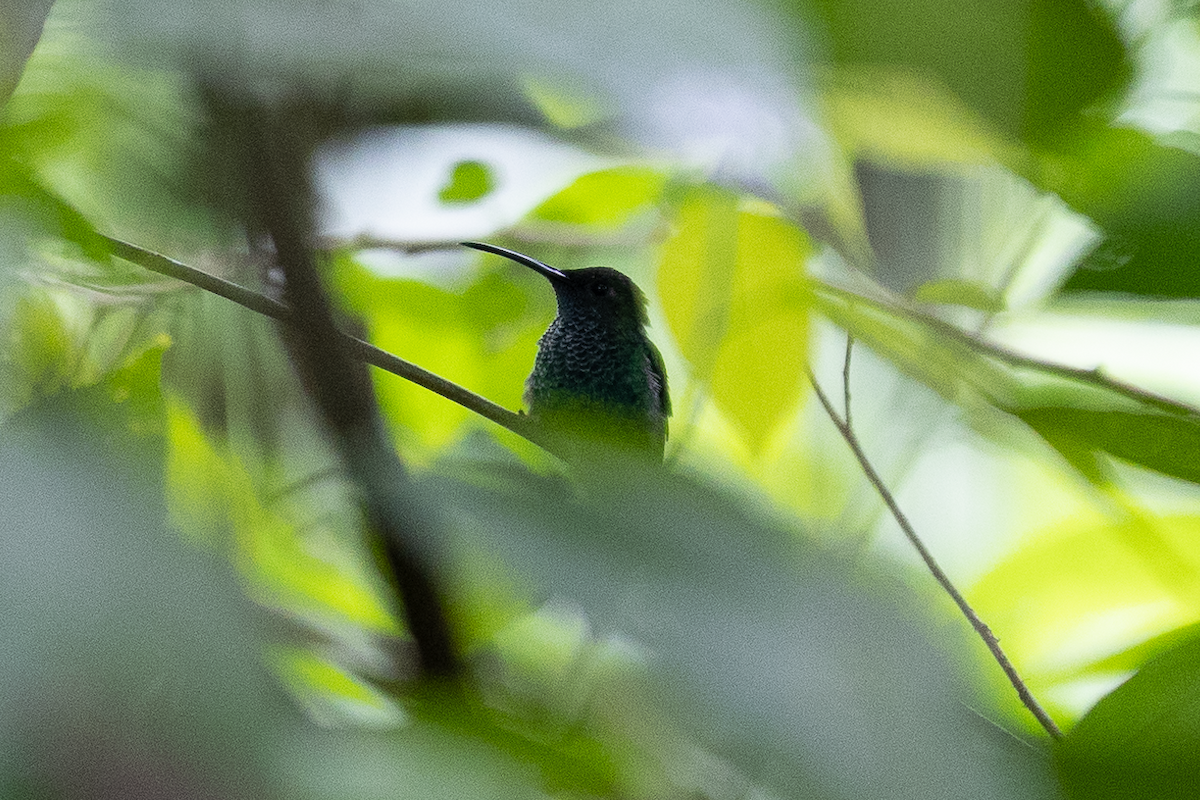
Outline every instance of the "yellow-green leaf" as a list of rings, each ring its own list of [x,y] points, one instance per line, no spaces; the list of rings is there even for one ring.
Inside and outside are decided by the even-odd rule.
[[[694,192],[681,205],[673,237],[664,245],[659,275],[659,292],[669,322],[682,351],[700,379],[708,381],[713,401],[734,423],[752,450],[759,449],[785,416],[793,411],[801,398],[807,357],[809,324],[803,284],[804,264],[812,249],[806,234],[765,203],[738,204],[735,198],[721,190],[705,189]]]
[[[639,211],[660,199],[667,177],[662,173],[646,167],[624,166],[586,174],[541,204],[532,214],[533,218],[570,224],[618,227]]]
[[[826,89],[826,97],[833,126],[843,141],[851,150],[900,164],[985,163],[999,157],[1014,146],[980,116],[940,84],[906,70],[888,69],[842,68]]]
[[[659,294],[665,315],[681,353],[691,364],[698,377],[707,378],[711,373],[719,346],[725,334],[728,321],[737,248],[737,197],[730,193],[713,187],[704,187],[692,191],[681,203],[676,214],[673,233],[661,249],[658,276]]]
[[[526,95],[550,123],[561,128],[570,129],[576,128],[596,122],[604,117],[606,112],[604,105],[588,92],[580,88],[572,89],[561,80],[552,80],[530,75],[524,77],[522,87]]]
[[[927,282],[918,287],[913,294],[913,299],[922,303],[945,305],[955,305],[987,312],[999,312],[1004,310],[1003,298],[992,288],[980,283],[958,279],[947,279]]]

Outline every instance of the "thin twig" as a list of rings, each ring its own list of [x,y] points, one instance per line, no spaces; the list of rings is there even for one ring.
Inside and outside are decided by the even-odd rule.
[[[636,229],[632,232],[604,232],[600,233],[581,231],[577,226],[561,223],[543,222],[532,225],[528,223],[492,232],[493,234],[528,244],[549,244],[560,247],[577,248],[618,247],[634,247],[645,243],[646,234]],[[368,235],[349,237],[326,236],[317,238],[316,247],[322,251],[379,249],[407,255],[414,255],[437,251],[458,250],[462,237],[444,240],[425,240],[401,239]]]
[[[844,407],[843,411],[845,424],[847,428],[852,428],[852,412],[850,378],[851,360],[853,349],[854,340],[853,335],[848,334],[847,336],[843,366],[843,393]]]
[[[865,475],[884,501],[892,515],[937,582],[951,598],[986,645],[1016,691],[1021,701],[1052,738],[1061,738],[1062,732],[1054,721],[1036,700],[1001,647],[997,638],[969,604],[937,562],[918,535],[866,455],[856,435],[848,422],[839,416],[813,374],[810,370],[809,379],[822,406],[858,461]],[[847,356],[846,367],[848,376],[848,360]]]
[[[977,352],[1013,367],[1030,369],[1044,374],[1084,383],[1122,396],[1171,415],[1200,419],[1200,409],[1105,375],[1100,369],[1086,369],[1043,361],[1014,351],[970,333],[937,317],[894,298],[881,299],[838,287],[819,280],[810,279],[809,284],[814,291],[825,294],[847,305],[861,304],[920,323],[946,337]]]
[[[458,404],[544,448],[547,444],[527,416],[514,413],[436,374],[400,358],[358,338],[342,334],[345,344],[356,358],[430,390]],[[291,315],[290,309],[283,303],[232,282],[194,268],[161,254],[112,237],[104,236],[114,255],[157,273],[180,280],[230,300],[260,314],[282,321],[288,320]]]

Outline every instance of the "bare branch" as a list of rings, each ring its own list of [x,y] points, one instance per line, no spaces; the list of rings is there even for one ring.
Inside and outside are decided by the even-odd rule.
[[[846,304],[862,304],[921,323],[933,331],[976,352],[1011,366],[1033,370],[1044,374],[1075,381],[1109,391],[1171,415],[1200,419],[1200,409],[1105,375],[1101,370],[1078,368],[1040,360],[1014,351],[984,339],[894,297],[873,297],[838,287],[822,281],[810,279],[809,284],[815,291]]]
[[[253,105],[244,106],[212,94],[208,108],[230,154],[241,161],[246,204],[245,221],[251,229],[261,229],[273,246],[274,262],[284,277],[282,288],[287,312],[278,330],[297,375],[356,492],[365,520],[370,544],[386,564],[385,574],[394,588],[408,633],[416,642],[420,673],[429,678],[454,678],[465,668],[442,595],[436,569],[441,544],[442,524],[434,511],[417,497],[400,457],[391,444],[365,364],[352,356],[335,324],[335,312],[319,276],[317,258],[309,243],[312,224],[303,147],[294,135],[294,121],[277,111]]]
[[[823,408],[851,450],[868,480],[880,495],[895,520],[937,582],[951,598],[987,647],[1016,691],[1021,701],[1052,738],[1061,738],[1062,732],[1054,721],[1037,701],[1001,647],[997,638],[961,594],[922,541],[866,455],[849,422],[850,414],[848,381],[850,348],[849,343],[843,373],[845,383],[846,419],[840,417],[810,370],[809,379]]]
[[[365,341],[345,334],[341,334],[350,350],[358,359],[432,391],[462,406],[544,448],[546,444],[538,429],[527,416],[514,413],[436,374],[404,360]],[[282,321],[290,319],[290,309],[283,303],[229,281],[194,268],[161,254],[112,237],[104,236],[114,255],[157,273],[180,280],[230,300],[260,314]]]
[[[843,398],[844,406],[843,411],[845,424],[847,428],[852,428],[852,411],[850,382],[851,360],[853,349],[854,340],[853,335],[847,335],[842,374],[843,378]]]

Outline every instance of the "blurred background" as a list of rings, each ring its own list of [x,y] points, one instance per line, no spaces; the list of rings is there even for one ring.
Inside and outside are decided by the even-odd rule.
[[[1050,0],[682,0],[663,2],[199,0],[167,7],[142,0],[19,0],[0,9],[0,521],[0,788],[10,797],[599,798],[1189,797],[1198,778],[1200,656],[1200,302],[1200,29],[1194,2]],[[250,209],[258,180],[245,131],[269,117],[269,147],[299,155],[295,197],[326,288],[347,330],[515,412],[555,300],[543,278],[457,243],[493,241],[563,268],[607,264],[629,274],[649,297],[650,334],[665,357],[674,407],[665,470],[601,475],[581,490],[560,463],[517,435],[394,374],[372,372],[376,400],[408,479],[395,491],[437,522],[427,558],[466,669],[452,687],[418,678],[412,640],[357,499],[270,319],[115,254],[112,237],[275,297],[272,244]],[[816,396],[817,380],[932,553],[986,622],[1065,737],[1050,737],[917,556]]]

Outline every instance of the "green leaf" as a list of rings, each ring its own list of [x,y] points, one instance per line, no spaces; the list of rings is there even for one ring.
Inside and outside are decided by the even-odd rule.
[[[1006,135],[1035,140],[1043,139],[1074,122],[1078,115],[1108,92],[1116,92],[1128,80],[1130,72],[1124,46],[1113,21],[1085,0],[969,0],[965,3],[951,0],[922,0],[901,4],[880,0],[814,0],[811,6],[821,25],[833,60],[840,65],[870,66],[885,65],[922,76],[922,80],[942,84]]]
[[[558,480],[500,471],[487,487],[430,476],[424,486],[451,517],[455,548],[487,551],[497,572],[523,576],[534,597],[553,597],[583,607],[590,625],[649,655],[648,695],[669,706],[699,743],[778,796],[892,800],[901,785],[907,798],[1049,798],[1055,796],[1042,755],[968,713],[948,659],[922,623],[919,603],[862,558],[847,561],[816,548],[801,535],[764,522],[768,515],[717,489],[674,475],[623,463],[589,474],[586,492],[571,493]]]
[[[702,187],[689,192],[676,210],[672,235],[661,248],[657,276],[660,301],[677,346],[702,380],[710,376],[728,325],[731,288],[737,255],[737,197],[731,193],[714,187]]]
[[[71,241],[82,241],[89,228],[81,225],[75,210],[91,224],[152,246],[178,251],[181,246],[212,245],[215,238],[226,244],[229,238],[213,236],[213,218],[196,202],[201,182],[210,178],[189,172],[195,161],[197,115],[181,73],[149,70],[144,60],[115,62],[112,47],[93,38],[97,26],[75,19],[76,10],[50,16],[42,42],[29,60],[20,85],[7,103],[0,131],[0,149],[26,172],[27,178],[64,206],[60,224]],[[86,254],[107,262],[106,247],[82,243]],[[0,163],[0,172],[11,168]]]
[[[545,289],[544,283],[518,282],[523,276],[506,269],[484,274],[462,291],[450,291],[418,281],[382,278],[344,258],[337,263],[333,279],[348,308],[369,327],[371,342],[509,408],[520,408],[525,380],[532,368],[538,339],[552,317],[550,292],[537,292],[537,299],[524,292]],[[477,415],[427,390],[393,376],[379,374],[376,384],[382,411],[412,437],[419,450],[408,452],[409,457],[420,457],[420,449],[432,450],[445,446],[462,434],[465,425],[480,424]]]
[[[785,220],[772,206],[759,203],[738,203],[730,193],[708,188],[693,191],[681,204],[675,220],[673,236],[662,247],[657,288],[668,322],[684,356],[690,361],[698,378],[708,382],[713,401],[733,421],[752,450],[759,450],[784,417],[793,411],[801,398],[808,351],[808,324],[804,269],[812,247],[804,231]]]
[[[813,298],[816,309],[854,336],[855,340],[869,347],[878,355],[894,363],[899,369],[952,401],[967,404],[980,401],[996,402],[1021,388],[1019,376],[973,349],[967,342],[943,334],[938,325],[941,321],[915,310],[868,299],[833,287],[816,284]]]
[[[844,66],[836,70],[825,91],[832,126],[851,153],[903,164],[917,165],[955,163],[978,164],[1000,159],[1016,144],[938,82],[909,70]]]
[[[997,634],[1039,697],[1052,687],[1083,678],[1110,678],[1141,663],[1129,656],[1113,659],[1148,639],[1193,623],[1198,617],[1190,602],[1200,587],[1200,518],[1193,515],[1146,517],[1132,515],[1120,521],[1079,513],[1048,529],[1029,532],[1028,543],[1003,560],[972,587],[969,599]]]
[[[11,317],[7,322],[9,329],[8,351],[0,364],[4,377],[0,383],[6,396],[3,411],[7,414],[26,404],[34,396],[52,394],[69,385],[71,379],[77,345],[59,309],[47,293],[35,290],[24,293],[16,302]]]
[[[571,89],[564,85],[561,75],[555,80],[527,75],[523,80],[524,93],[552,125],[567,129],[579,128],[598,121],[604,116],[606,109],[600,102],[579,88]]]
[[[1200,297],[1200,271],[1195,269],[1196,252],[1200,252],[1200,197],[1194,189],[1200,182],[1200,135],[1182,134],[1160,139],[1138,130],[1090,126],[1052,150],[1040,154],[1028,176],[1042,188],[1056,192],[1067,203],[1099,224],[1109,236],[1095,254],[1084,259],[1062,288],[1069,292],[1117,292],[1154,297]]]
[[[449,181],[438,193],[439,200],[446,204],[460,204],[474,202],[494,190],[494,179],[490,170],[486,164],[473,160],[457,162],[454,166]]]
[[[886,359],[952,401],[971,409],[983,403],[1016,416],[1039,433],[1091,481],[1102,484],[1108,481],[1104,463],[1096,457],[1104,453],[1194,483],[1200,483],[1200,472],[1192,455],[1200,444],[1200,409],[1123,388],[1119,384],[1088,380],[1086,374],[1037,362],[992,346],[928,314],[825,286],[817,286],[814,296],[818,309]]]
[[[0,158],[0,198],[37,226],[37,233],[41,239],[55,237],[75,245],[80,254],[94,261],[105,264],[109,262],[110,249],[87,218],[42,182],[40,178],[23,165],[11,159]]]
[[[913,294],[913,300],[922,303],[945,305],[955,305],[987,312],[996,313],[1004,310],[1003,298],[991,287],[976,282],[959,279],[945,279],[921,284]]]
[[[1154,470],[1195,483],[1200,483],[1200,417],[1167,415],[1148,408],[1138,411],[1106,409],[1059,407],[1015,408],[1011,410],[1059,450],[1069,454],[1081,450],[1100,451]]]
[[[13,89],[18,83],[27,58],[39,40],[44,22],[54,0],[32,0],[28,2],[6,4],[0,8],[0,108],[4,105]]]
[[[1195,797],[1200,781],[1200,763],[1195,754],[1200,751],[1200,638],[1190,640],[1146,663],[1134,676],[1099,702],[1055,749],[1059,777],[1069,797],[1090,800],[1169,800]]]
[[[259,663],[258,643],[240,587],[207,555],[183,544],[164,524],[161,477],[163,458],[162,436],[130,429],[139,415],[130,402],[114,403],[108,385],[61,392],[32,405],[0,426],[0,516],[6,521],[4,558],[0,560],[0,602],[6,614],[0,637],[5,666],[0,672],[0,748],[9,756],[0,761],[0,792],[9,795],[13,781],[39,787],[34,796],[131,796],[149,784],[175,787],[184,795],[220,785],[237,795],[258,796],[276,780],[276,745],[282,708]],[[155,356],[149,354],[119,381],[136,394],[148,383]],[[72,754],[102,750],[113,769],[80,771]]]
[[[623,166],[617,168],[589,173],[578,178],[572,184],[548,199],[532,212],[532,218],[563,223],[604,227],[619,227],[640,211],[647,209],[661,197],[667,178],[662,172],[639,166]]]

